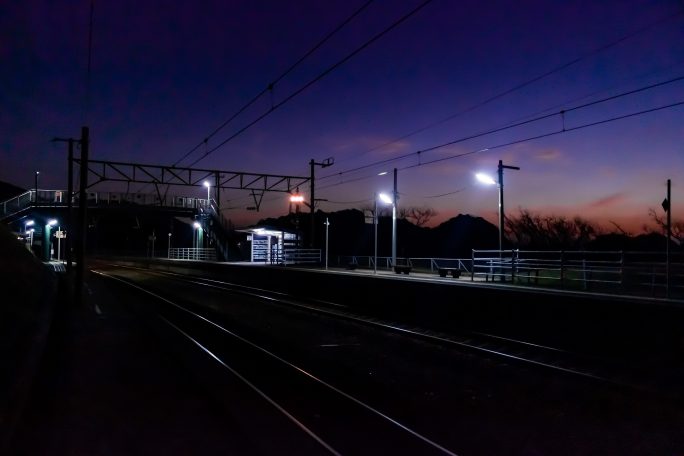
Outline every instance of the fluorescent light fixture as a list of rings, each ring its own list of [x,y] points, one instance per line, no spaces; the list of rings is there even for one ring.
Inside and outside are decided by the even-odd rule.
[[[48,221],[47,226],[53,226],[57,225],[58,221],[56,219],[52,219]]]
[[[390,196],[385,193],[380,193],[378,196],[381,201],[386,204],[392,204],[392,200],[390,197]]]
[[[208,181],[204,181],[203,184],[204,186],[208,188],[210,187],[210,183]]]
[[[33,221],[35,220],[28,220],[25,224],[25,226],[33,226],[35,222]]]
[[[378,172],[378,176],[382,176],[388,174],[388,172],[387,171],[383,171],[379,173]]]
[[[201,229],[201,224],[198,222],[194,222],[193,225],[194,228],[197,229]]]

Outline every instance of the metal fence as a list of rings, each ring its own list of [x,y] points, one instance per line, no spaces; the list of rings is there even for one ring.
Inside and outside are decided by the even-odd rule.
[[[309,249],[287,248],[283,250],[274,250],[266,261],[272,264],[288,265],[301,264],[321,264],[321,249]]]
[[[162,199],[156,194],[131,193],[121,192],[87,192],[86,196],[89,205],[133,205],[156,206],[190,209],[198,209],[208,205],[208,199],[181,197],[183,196],[167,196]],[[67,205],[67,190],[47,190],[39,189],[38,191],[30,190],[0,203],[0,217],[5,217],[20,211],[32,205],[40,205],[63,206]],[[75,194],[73,198],[74,204],[78,204],[79,195]]]
[[[216,261],[217,258],[215,249],[211,248],[172,248],[168,250],[168,259],[174,259],[189,260]]]
[[[397,257],[397,264],[409,266],[416,272],[436,273],[441,268],[456,268],[468,273],[472,271],[472,260],[469,258],[460,259],[456,258],[440,258],[418,257],[414,258],[402,257]],[[375,269],[375,256],[337,256],[337,266],[343,267],[364,268]],[[379,257],[377,259],[377,268],[381,270],[392,270],[392,257]]]
[[[684,253],[670,255],[670,266],[668,271],[667,260],[664,252],[594,251],[569,251],[473,250],[472,257],[473,272],[470,280],[478,278],[488,281],[498,281],[520,284],[599,292],[622,292],[633,294],[656,296],[684,295]]]

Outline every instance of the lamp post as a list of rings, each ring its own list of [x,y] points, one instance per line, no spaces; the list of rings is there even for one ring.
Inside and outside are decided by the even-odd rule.
[[[194,253],[195,259],[198,259],[199,253],[198,251],[200,242],[200,235],[201,229],[202,231],[201,224],[198,222],[194,222],[193,226],[195,230],[193,234],[193,243]]]
[[[377,194],[377,192],[374,197],[374,274],[377,274],[377,239],[378,221],[377,204],[379,198],[382,202],[386,204],[392,204],[392,200],[391,197],[384,193]]]
[[[24,233],[28,233],[29,235],[29,243],[31,248],[33,245],[33,237],[34,229],[32,228],[29,231],[28,227],[33,227],[35,223],[34,220],[29,220],[25,222]]]
[[[208,181],[204,181],[203,184],[207,189],[207,206],[211,205],[210,204],[210,184]]]
[[[168,243],[167,254],[167,258],[170,259],[171,241],[172,234],[170,231],[168,234]]]
[[[396,266],[397,262],[397,202],[398,198],[397,181],[397,168],[393,168],[393,191],[391,200],[388,204],[392,203],[392,267]],[[382,176],[388,174],[387,170],[382,172],[378,173],[378,176]]]
[[[325,249],[325,270],[328,270],[328,251],[329,241],[328,243],[329,237],[329,226],[330,224],[328,218],[327,216],[324,224],[326,227]]]
[[[34,191],[35,189],[34,196],[34,201],[37,205],[38,199],[38,178],[40,173],[39,171],[35,171],[35,177],[34,175],[35,181],[35,186]]]
[[[498,183],[489,176],[482,173],[477,173],[476,178],[481,182],[490,185],[498,184],[499,196],[498,212],[499,230],[499,251],[503,252],[503,239],[505,215],[504,208],[504,195],[503,172],[504,169],[520,170],[519,167],[507,165],[503,165],[502,160],[499,160],[498,165]]]
[[[52,260],[51,241],[51,228],[57,225],[58,221],[55,219],[50,219],[46,224],[44,230],[43,238],[44,246],[44,258],[48,261]]]
[[[374,226],[374,274],[377,274],[377,229],[378,225],[377,208],[377,200],[378,198],[376,193],[373,198],[374,202],[373,220]]]

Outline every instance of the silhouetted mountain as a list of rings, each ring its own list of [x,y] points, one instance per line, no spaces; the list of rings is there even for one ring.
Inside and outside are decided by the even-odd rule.
[[[0,201],[4,201],[8,199],[18,195],[26,191],[26,190],[11,184],[4,182],[0,181]]]
[[[397,219],[397,256],[402,257],[429,257],[470,258],[472,249],[498,249],[498,228],[480,217],[460,214],[434,228],[419,227],[404,219]],[[329,243],[330,255],[361,255],[365,256],[374,254],[374,224],[365,222],[363,211],[349,209],[330,213],[319,211],[315,214],[316,228],[316,246],[323,246],[325,242],[325,218],[329,219]],[[283,229],[303,232],[307,240],[310,227],[310,214],[302,213],[261,220],[257,226],[271,226]],[[380,216],[378,222],[378,256],[391,256],[392,226],[391,216]]]

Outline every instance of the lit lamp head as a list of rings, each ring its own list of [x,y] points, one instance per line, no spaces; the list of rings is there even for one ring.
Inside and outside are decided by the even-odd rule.
[[[194,228],[197,229],[201,229],[201,224],[198,222],[194,222],[193,225]]]
[[[485,184],[490,185],[495,185],[496,181],[490,176],[484,173],[476,173],[475,176],[478,181]]]
[[[204,181],[203,184],[204,186],[208,188],[210,187],[210,183],[208,181]]]
[[[380,201],[386,204],[392,204],[392,198],[388,195],[385,193],[380,193],[377,197],[381,200]]]
[[[56,219],[52,219],[48,221],[47,226],[52,226],[50,227],[57,225],[58,221]]]

